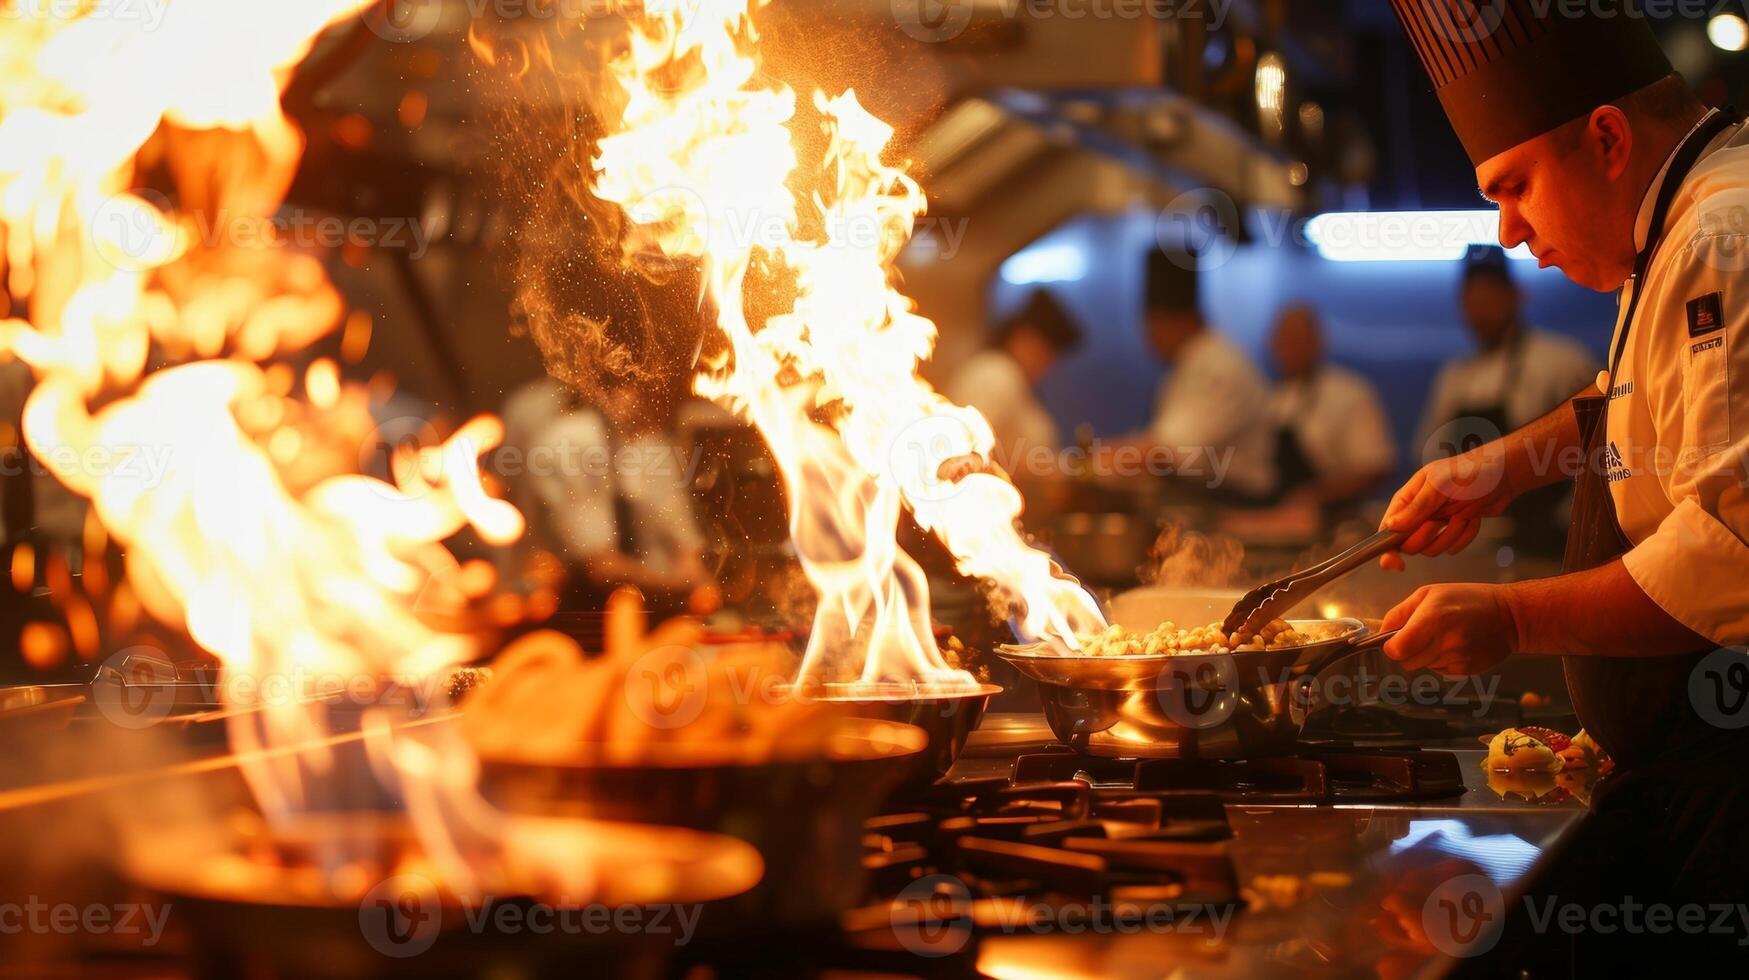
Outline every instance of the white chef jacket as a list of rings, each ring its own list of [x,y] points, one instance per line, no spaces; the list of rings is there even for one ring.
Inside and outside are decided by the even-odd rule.
[[[521,388],[506,401],[503,412],[507,443],[523,452],[511,483],[519,506],[539,518],[535,526],[545,528],[545,544],[559,554],[577,560],[619,549],[620,536],[614,499],[622,498],[634,525],[631,536],[638,558],[658,573],[672,570],[683,552],[700,550],[704,544],[691,508],[689,460],[658,434],[646,435],[615,447],[600,413],[566,406],[562,385],[546,377]]]
[[[1594,380],[1600,365],[1584,347],[1567,337],[1526,327],[1515,344],[1448,362],[1439,370],[1422,420],[1418,443],[1424,447],[1436,431],[1475,406],[1503,404],[1509,429],[1522,427],[1562,404]]]
[[[1186,467],[1213,475],[1204,452],[1233,453],[1225,478],[1229,487],[1256,498],[1268,494],[1274,486],[1274,432],[1265,413],[1269,393],[1264,378],[1245,353],[1212,329],[1204,329],[1186,343],[1166,382],[1160,388],[1149,433],[1155,442],[1184,454]]]
[[[1059,431],[1053,417],[1039,401],[1019,364],[1006,352],[998,348],[986,348],[966,359],[945,386],[944,393],[951,401],[977,409],[989,424],[999,446],[1017,460],[1036,446],[1043,446],[1054,452],[1060,447]]]
[[[1267,413],[1276,431],[1291,426],[1303,452],[1319,478],[1368,472],[1388,472],[1396,468],[1395,444],[1382,404],[1373,386],[1357,373],[1337,365],[1324,364],[1308,378],[1282,380],[1269,394]]]
[[[1641,589],[1673,618],[1722,646],[1749,643],[1749,490],[1749,342],[1749,133],[1739,124],[1716,137],[1673,199],[1665,238],[1647,274],[1637,323],[1630,332],[1608,405],[1605,466],[1618,522],[1633,545],[1623,558],[1626,568]],[[1643,202],[1636,229],[1638,247],[1647,240],[1662,171]]]

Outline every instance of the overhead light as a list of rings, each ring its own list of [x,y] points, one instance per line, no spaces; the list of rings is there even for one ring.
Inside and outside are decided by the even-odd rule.
[[[1261,114],[1277,131],[1281,128],[1284,108],[1287,76],[1285,60],[1278,54],[1272,52],[1262,56],[1259,60],[1255,78],[1255,98]]]
[[[1708,37],[1715,46],[1725,51],[1740,52],[1749,47],[1749,23],[1740,15],[1729,13],[1715,15],[1710,21],[1707,28]]]
[[[1063,244],[1029,246],[1006,259],[999,268],[999,278],[1012,285],[1022,285],[1078,281],[1085,276],[1088,264],[1086,253],[1078,246]]]
[[[1331,212],[1319,215],[1306,222],[1305,235],[1324,259],[1341,262],[1458,261],[1474,246],[1498,246],[1499,213],[1492,210],[1432,211]],[[1509,257],[1521,260],[1535,259],[1526,246],[1520,246],[1507,252]]]

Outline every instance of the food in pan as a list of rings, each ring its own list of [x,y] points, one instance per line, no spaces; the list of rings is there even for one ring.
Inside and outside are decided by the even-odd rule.
[[[1080,655],[1104,657],[1256,652],[1298,646],[1335,637],[1350,628],[1340,623],[1317,624],[1297,628],[1280,619],[1269,622],[1256,634],[1242,631],[1229,637],[1217,623],[1195,628],[1180,628],[1170,621],[1164,622],[1148,633],[1133,632],[1117,624],[1082,640]]]
[[[821,756],[836,725],[837,714],[821,702],[792,694],[788,685],[794,657],[783,644],[766,641],[729,643],[705,650],[696,620],[674,619],[645,634],[641,600],[618,593],[609,600],[604,654],[588,658],[572,638],[551,630],[525,635],[505,650],[493,665],[492,676],[473,689],[464,706],[462,728],[478,752],[488,758],[551,763],[635,764],[663,760],[717,764],[744,764]]]

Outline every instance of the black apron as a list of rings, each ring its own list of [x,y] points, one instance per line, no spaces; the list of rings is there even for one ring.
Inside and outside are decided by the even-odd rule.
[[[1316,480],[1319,473],[1304,449],[1297,430],[1297,421],[1307,416],[1316,403],[1316,386],[1320,377],[1315,372],[1303,382],[1298,407],[1293,417],[1277,427],[1274,461],[1277,483],[1277,499],[1285,498],[1289,493]]]
[[[1569,491],[1563,483],[1531,490],[1518,496],[1509,504],[1505,514],[1512,522],[1513,532],[1512,543],[1521,550],[1552,557],[1561,553],[1565,538],[1556,522],[1558,512]],[[1493,400],[1463,404],[1449,422],[1459,419],[1473,419],[1485,423],[1461,445],[1454,446],[1455,454],[1473,450],[1483,443],[1482,433],[1490,430],[1502,434],[1510,433],[1517,427],[1508,409],[1507,402],[1521,374],[1524,336],[1520,328],[1505,351],[1505,368],[1498,396]]]
[[[1624,767],[1648,762],[1673,749],[1681,749],[1721,733],[1697,716],[1687,694],[1688,678],[1708,649],[1691,655],[1660,657],[1564,657],[1564,671],[1575,710],[1588,733]],[[1597,567],[1619,558],[1631,545],[1619,527],[1600,455],[1606,443],[1607,396],[1577,400],[1574,405],[1587,455],[1576,484],[1563,570],[1570,573]],[[1712,140],[1738,120],[1733,111],[1716,113],[1680,147],[1659,190],[1646,245],[1636,258],[1632,294],[1611,359],[1609,380],[1611,390],[1644,292],[1645,276],[1664,235],[1664,225],[1677,191]]]

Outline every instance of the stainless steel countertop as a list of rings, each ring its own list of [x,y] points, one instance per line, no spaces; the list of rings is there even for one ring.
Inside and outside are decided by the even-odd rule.
[[[1441,925],[1444,900],[1478,882],[1490,882],[1505,903],[1515,901],[1552,849],[1586,812],[1577,802],[1543,805],[1503,798],[1488,788],[1480,764],[1482,751],[1458,748],[1467,790],[1461,797],[1443,801],[1366,804],[1228,804],[1227,812],[1234,834],[1230,850],[1241,886],[1253,891],[1251,906],[1223,923],[1212,909],[1206,915],[1124,933],[1114,928],[1036,932],[1020,929],[985,939],[979,955],[979,970],[998,977],[1249,977],[1301,973],[1347,976],[1439,976],[1451,969],[1461,948]],[[984,776],[1006,771],[1016,754],[1049,745],[1050,735],[1037,715],[988,716],[954,769],[954,777]]]

